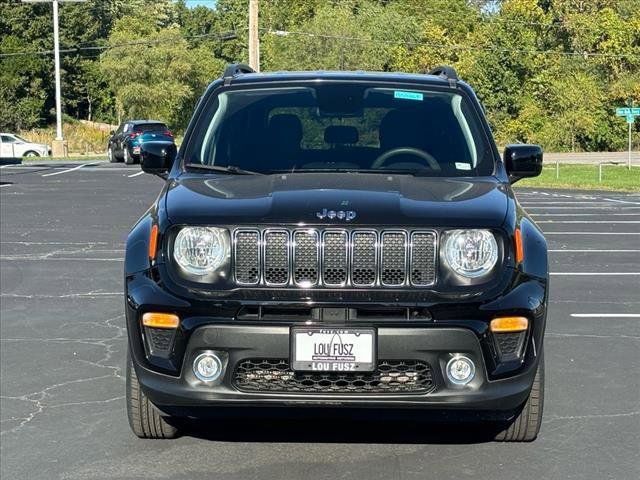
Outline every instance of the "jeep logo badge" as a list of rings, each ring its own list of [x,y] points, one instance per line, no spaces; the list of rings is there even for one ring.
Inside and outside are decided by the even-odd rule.
[[[356,212],[350,210],[346,211],[342,210],[337,211],[331,210],[327,210],[325,207],[322,211],[316,213],[316,215],[319,219],[323,220],[327,218],[330,219],[334,219],[336,218],[342,220],[350,221],[356,218]]]

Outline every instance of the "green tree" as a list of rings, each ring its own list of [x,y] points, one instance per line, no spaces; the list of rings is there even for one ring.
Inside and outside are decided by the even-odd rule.
[[[198,97],[208,82],[220,74],[223,65],[203,49],[190,49],[188,44],[177,27],[159,28],[136,17],[125,17],[116,23],[109,39],[109,50],[102,56],[100,68],[115,95],[118,116],[122,118],[155,118],[169,123],[175,128],[184,128],[187,116],[184,111],[191,111]]]

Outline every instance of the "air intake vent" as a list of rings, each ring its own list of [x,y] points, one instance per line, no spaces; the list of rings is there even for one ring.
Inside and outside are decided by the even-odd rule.
[[[405,232],[384,232],[382,235],[382,264],[381,281],[383,285],[390,286],[400,286],[404,284],[406,280],[406,257],[407,237]]]
[[[372,286],[376,283],[377,261],[377,257],[376,253],[377,249],[377,236],[375,232],[354,232],[353,237],[353,244],[352,251],[353,255],[352,268],[352,281],[355,286]]]
[[[259,233],[256,231],[241,231],[236,234],[235,245],[235,269],[236,281],[240,284],[250,285],[259,283]]]
[[[316,284],[318,279],[319,243],[318,232],[314,230],[308,231],[296,231],[294,234],[294,280],[296,284],[303,286],[312,286]]]
[[[287,285],[289,277],[289,237],[287,231],[267,231],[265,234],[265,247],[264,251],[265,265],[265,282],[269,285]]]
[[[328,286],[342,286],[346,284],[348,275],[348,236],[346,232],[342,231],[328,231],[324,233],[323,252],[323,272],[322,272],[324,284]]]
[[[411,237],[411,258],[410,262],[411,268],[411,281],[414,286],[424,286],[433,285],[435,278],[435,235],[430,232],[414,232]]]

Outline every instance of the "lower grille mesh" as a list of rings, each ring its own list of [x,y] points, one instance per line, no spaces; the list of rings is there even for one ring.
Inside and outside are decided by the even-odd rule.
[[[175,330],[171,329],[154,328],[146,327],[145,328],[148,338],[149,346],[153,352],[161,351],[165,352],[170,350],[174,335]]]
[[[522,348],[525,337],[525,332],[517,332],[513,333],[500,333],[494,334],[495,336],[498,352],[502,360],[506,360],[519,357],[521,353]]]
[[[293,372],[287,359],[250,359],[240,362],[236,367],[233,379],[235,385],[239,390],[254,392],[307,393],[331,394],[336,393],[427,393],[434,389],[432,370],[428,363],[415,360],[379,360],[376,370],[369,372],[348,372]]]

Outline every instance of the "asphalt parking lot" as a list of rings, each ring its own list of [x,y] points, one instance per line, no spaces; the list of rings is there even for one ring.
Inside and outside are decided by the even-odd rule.
[[[519,199],[546,232],[550,250],[551,293],[546,342],[547,387],[544,420],[540,438],[532,444],[504,444],[489,442],[477,430],[415,421],[410,418],[365,413],[332,421],[332,412],[312,410],[291,417],[237,418],[207,422],[176,441],[140,441],[129,430],[125,414],[123,369],[126,349],[123,312],[122,281],[123,248],[128,229],[156,196],[163,180],[141,173],[138,166],[95,164],[9,166],[0,168],[0,354],[1,478],[6,479],[132,479],[152,478],[279,479],[482,479],[638,479],[640,471],[640,194],[519,190]]]

